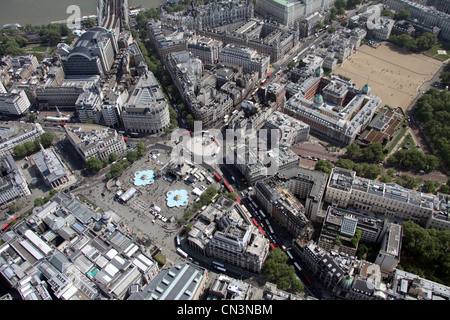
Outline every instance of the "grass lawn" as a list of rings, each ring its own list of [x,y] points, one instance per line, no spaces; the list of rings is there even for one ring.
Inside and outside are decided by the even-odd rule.
[[[444,44],[438,44],[426,52],[424,53],[427,55],[431,57],[435,58],[439,60],[444,61],[450,58],[450,45]],[[447,52],[447,54],[438,54],[438,50],[446,50]]]

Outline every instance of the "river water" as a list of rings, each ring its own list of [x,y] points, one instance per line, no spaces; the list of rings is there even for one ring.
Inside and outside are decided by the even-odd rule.
[[[47,24],[54,21],[66,20],[72,15],[73,11],[67,12],[67,8],[72,5],[77,5],[80,9],[81,16],[93,15],[96,14],[96,9],[98,0],[0,0],[0,28],[6,24],[13,24],[18,23],[24,26],[27,24],[38,25]],[[165,0],[128,0],[129,6],[142,6],[145,8],[151,8],[156,7],[166,2]]]

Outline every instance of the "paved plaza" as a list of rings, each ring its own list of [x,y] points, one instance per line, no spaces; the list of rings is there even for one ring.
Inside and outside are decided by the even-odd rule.
[[[178,224],[178,219],[182,217],[185,210],[189,210],[197,197],[192,191],[201,186],[208,187],[206,180],[197,182],[194,186],[189,184],[183,180],[177,180],[167,174],[165,166],[170,160],[171,152],[150,147],[148,152],[129,167],[117,179],[113,179],[105,183],[104,179],[101,183],[92,183],[89,187],[76,189],[73,193],[82,195],[104,211],[112,210],[122,217],[129,228],[130,234],[148,236],[154,245],[159,248],[166,257],[169,264],[179,263],[185,260],[177,254],[174,239],[183,227]],[[167,193],[176,190],[187,190],[187,205],[168,207],[167,202]],[[153,170],[155,177],[153,183],[144,185],[135,185],[135,172],[146,172]],[[125,203],[121,203],[114,199],[119,188],[126,191],[133,187],[138,191],[132,198]],[[160,154],[156,157],[152,156],[151,150],[158,150]],[[219,186],[215,181],[214,185],[218,190]],[[211,177],[214,173],[207,172]],[[197,167],[206,172],[202,167]]]

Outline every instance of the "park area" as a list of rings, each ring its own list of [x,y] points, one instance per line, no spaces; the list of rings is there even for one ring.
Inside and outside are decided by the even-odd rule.
[[[384,42],[376,48],[366,45],[362,45],[357,52],[348,58],[344,63],[333,70],[333,74],[337,74],[351,79],[357,88],[362,88],[367,82],[371,88],[371,93],[381,98],[383,105],[388,105],[392,107],[400,107],[405,111],[414,100],[418,94],[421,86],[424,82],[430,81],[442,65],[443,62],[420,53],[413,53],[404,51],[387,42]]]

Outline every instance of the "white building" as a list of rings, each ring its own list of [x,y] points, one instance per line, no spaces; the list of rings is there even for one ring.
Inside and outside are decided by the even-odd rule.
[[[88,120],[92,120],[96,123],[100,123],[100,121],[102,114],[100,107],[101,107],[102,93],[98,93],[95,89],[94,91],[89,90],[82,93],[78,98],[75,104],[77,113],[79,118],[79,121],[83,123],[87,122]]]
[[[62,65],[66,76],[75,75],[104,75],[109,72],[114,61],[114,58],[118,50],[117,40],[113,30],[107,30],[102,27],[94,27],[80,36],[74,45],[70,50],[69,54],[61,57]]]
[[[450,14],[440,11],[431,6],[426,6],[412,1],[406,0],[387,0],[383,3],[390,8],[396,11],[403,9],[408,10],[411,14],[411,19],[416,20],[430,27],[436,27],[440,28],[439,36],[446,40],[450,40]]]
[[[402,226],[398,224],[390,223],[387,233],[385,235],[381,244],[381,248],[376,258],[375,263],[380,266],[382,272],[392,273],[397,267],[400,261],[401,246],[402,240]]]
[[[250,73],[255,71],[259,73],[259,77],[262,78],[267,75],[270,63],[270,56],[266,55],[260,54],[255,50],[244,46],[235,45],[230,43],[225,46],[219,54],[220,62],[233,65],[242,67],[244,73]]]
[[[33,142],[37,138],[41,136],[44,131],[39,123],[29,124],[23,124],[18,122],[12,125],[11,123],[7,124],[2,124],[0,127],[0,135],[1,139],[0,146],[0,158],[2,158],[9,154],[12,154],[15,146],[20,145],[26,142]]]
[[[259,0],[256,7],[256,11],[267,19],[272,19],[279,23],[287,26],[291,26],[296,22],[310,15],[315,12],[323,11],[332,7],[334,3],[334,0],[309,0],[305,1],[295,0]]]
[[[16,198],[21,197],[25,197],[31,195],[31,193],[29,189],[26,181],[11,155],[7,155],[1,162],[0,181],[0,205],[7,203]]]
[[[151,133],[158,133],[163,131],[170,123],[169,106],[157,81],[152,72],[147,72],[146,74],[142,75],[132,91],[127,102],[122,109],[121,116],[124,128],[128,132],[142,133],[146,134]]]
[[[212,64],[217,62],[219,58],[219,53],[222,48],[223,44],[222,42],[217,40],[205,37],[201,37],[193,36],[192,38],[188,39],[187,44],[187,50],[191,52],[194,57],[198,58],[205,64]]]
[[[252,223],[250,214],[239,205],[226,198],[222,197],[214,204],[209,206],[201,213],[199,218],[193,226],[188,235],[188,242],[192,248],[207,256],[211,257],[253,272],[260,272],[265,261],[269,253],[269,245],[264,236]]]
[[[360,90],[355,88],[351,81],[344,80],[336,76],[326,77],[311,76],[301,84],[300,91],[290,98],[282,108],[284,113],[293,117],[306,123],[317,133],[347,145],[352,143],[358,134],[362,132],[368,125],[381,103],[381,99],[375,96],[370,93],[370,87],[367,85]],[[320,94],[319,87],[323,88]]]
[[[44,182],[48,187],[55,188],[64,184],[69,181],[68,177],[68,173],[65,166],[63,162],[57,154],[52,148],[44,149],[41,145],[41,151],[32,158],[40,175]]]
[[[309,125],[299,120],[293,118],[289,116],[278,111],[275,111],[267,118],[266,123],[266,127],[270,129],[271,134],[277,132],[278,136],[278,141],[280,145],[291,146],[296,143],[307,141],[309,138]]]
[[[0,93],[0,113],[3,113],[13,115],[21,115],[27,112],[31,104],[24,90],[16,91],[18,90],[13,90],[8,93]]]
[[[128,91],[126,90],[121,93],[113,92],[109,93],[105,93],[105,96],[102,101],[101,110],[104,124],[110,127],[116,127],[120,125],[120,120],[121,110],[124,105],[128,99]]]
[[[381,183],[377,181],[367,179],[356,176],[356,172],[340,168],[333,168],[327,187],[324,200],[334,206],[345,208],[350,206],[406,221],[411,220],[420,225],[424,228],[437,210],[438,200],[436,196],[406,189],[396,184]]]
[[[126,143],[125,143],[122,135],[118,134],[116,130],[96,124],[71,124],[69,125],[65,125],[65,130],[69,141],[83,160],[85,162],[92,157],[96,157],[102,160],[109,157],[110,153],[114,153],[118,156],[122,155],[126,150]]]

